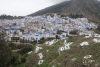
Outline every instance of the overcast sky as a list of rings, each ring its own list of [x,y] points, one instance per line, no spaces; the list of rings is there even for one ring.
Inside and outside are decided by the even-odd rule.
[[[0,0],[0,15],[5,14],[15,16],[15,15],[18,16],[25,16],[29,14],[33,13],[37,11],[45,8],[53,5],[64,1],[69,1],[67,0]],[[99,1],[100,1],[100,0],[99,0]]]
[[[0,15],[3,14],[5,14],[15,16],[15,15],[18,16],[24,16],[35,12],[42,9],[53,5],[59,3],[63,1],[67,1],[65,0],[0,0]]]

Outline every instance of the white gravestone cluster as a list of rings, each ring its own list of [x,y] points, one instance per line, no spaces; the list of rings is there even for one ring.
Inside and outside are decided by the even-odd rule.
[[[84,37],[87,38],[89,38],[93,36],[91,34],[87,34],[89,35]]]
[[[40,61],[39,59],[38,65],[41,65],[42,64],[44,60],[41,60],[43,57],[42,53],[40,53],[38,54]],[[42,47],[36,46],[35,53],[38,53],[40,49],[44,49]]]
[[[100,39],[93,38],[95,39],[92,40],[96,43],[99,43],[100,41]]]
[[[84,56],[84,59],[87,59],[92,57],[92,55],[88,55]]]
[[[41,65],[42,64],[44,60],[39,60],[38,65]]]
[[[33,52],[31,51],[29,52],[27,53],[30,54]]]
[[[49,52],[49,50],[46,51]]]
[[[53,45],[55,43],[59,41],[57,38],[57,40],[55,39],[51,41],[47,41],[45,44]]]
[[[66,39],[64,42],[64,47],[60,47],[60,51],[69,50],[70,48],[70,46],[73,42],[66,43]]]
[[[42,53],[39,53],[38,55],[40,59],[44,58],[43,57]],[[41,65],[42,64],[44,60],[40,60],[39,59],[38,65]]]
[[[44,49],[41,47],[36,46],[35,53],[37,53],[40,49]]]
[[[98,34],[94,34],[94,37],[99,37],[100,39],[100,35]]]
[[[95,62],[95,60],[89,60],[89,58],[92,58],[92,55],[87,55],[83,57],[83,64],[85,65]],[[88,58],[88,62],[87,60]]]
[[[39,53],[38,55],[41,60],[43,57],[42,53]]]
[[[88,42],[84,42],[80,43],[81,46],[88,45],[89,45]]]

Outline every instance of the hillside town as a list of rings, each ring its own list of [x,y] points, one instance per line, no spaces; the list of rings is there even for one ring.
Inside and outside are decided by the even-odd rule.
[[[6,37],[6,41],[14,41],[19,42],[24,40],[24,41],[29,43],[30,42],[37,41],[37,42],[42,38],[53,38],[55,39],[57,35],[60,39],[64,39],[68,37],[66,36],[71,36],[70,32],[76,30],[77,30],[78,34],[78,35],[87,34],[94,34],[96,33],[92,30],[87,30],[90,29],[96,29],[98,26],[95,24],[91,22],[89,22],[87,18],[79,18],[75,19],[68,17],[60,17],[60,15],[54,14],[54,15],[52,18],[50,15],[46,16],[45,15],[41,16],[35,16],[33,17],[27,16],[23,19],[19,19],[9,20],[3,19],[5,20],[0,19],[0,25],[5,31],[7,36]],[[61,32],[59,35],[58,31],[62,31]]]

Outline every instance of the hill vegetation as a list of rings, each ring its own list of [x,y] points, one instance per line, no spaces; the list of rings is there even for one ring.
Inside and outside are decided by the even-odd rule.
[[[81,14],[85,17],[86,17],[90,20],[95,22],[99,22],[100,16],[100,2],[99,2],[96,0],[70,0],[72,1],[67,1],[54,5],[49,7],[36,12],[36,13],[31,14],[28,16],[44,15],[42,14],[53,13],[57,13],[63,15],[64,15],[75,14],[73,15],[77,14],[81,15]]]
[[[86,35],[81,35],[83,36],[76,36],[70,37],[67,39],[60,40],[59,38],[58,42],[55,43],[51,45],[47,44],[43,43],[45,44],[38,44],[34,46],[31,53],[29,54],[25,53],[25,54],[21,56],[24,58],[22,58],[20,63],[18,63],[13,67],[19,67],[23,66],[28,67],[53,67],[53,66],[56,67],[99,67],[100,65],[99,61],[100,62],[99,58],[100,59],[99,55],[100,55],[99,53],[100,51],[99,49],[100,47],[99,43],[94,42],[93,39],[95,38],[99,40],[100,38],[95,36],[96,35],[92,35],[92,37],[86,38]],[[64,46],[65,40],[67,41],[66,43],[74,42],[72,44],[71,46],[70,44],[70,49],[61,51],[60,48]],[[89,45],[85,45],[83,46],[79,45],[83,42],[88,42]],[[37,46],[43,48],[41,49],[37,52],[36,51]],[[44,56],[40,59],[39,54],[41,53],[42,55],[40,56]],[[40,62],[41,60],[40,64],[41,63],[39,66],[39,60]],[[41,59],[42,61],[43,59],[43,63],[42,63]],[[22,51],[24,48],[21,50]]]
[[[5,42],[3,37],[4,33],[0,33],[0,67],[5,67],[9,66],[9,61],[11,61],[11,53],[12,55],[11,50]]]

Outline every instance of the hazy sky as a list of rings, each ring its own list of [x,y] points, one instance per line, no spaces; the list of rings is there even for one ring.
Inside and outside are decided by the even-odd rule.
[[[63,1],[67,1],[65,0],[0,0],[0,15],[3,14],[11,15],[16,16],[14,15],[19,16],[24,16],[35,12],[42,9],[53,5],[59,3]]]

